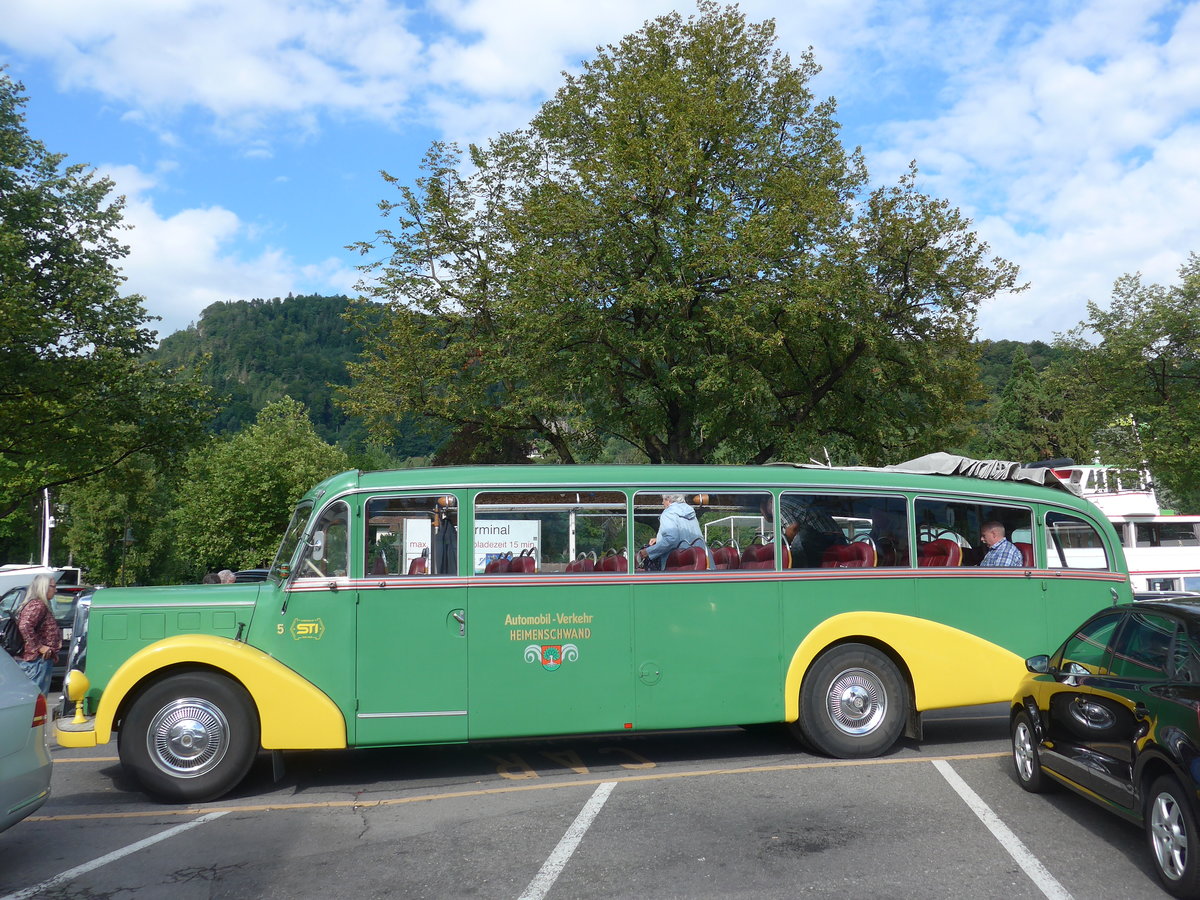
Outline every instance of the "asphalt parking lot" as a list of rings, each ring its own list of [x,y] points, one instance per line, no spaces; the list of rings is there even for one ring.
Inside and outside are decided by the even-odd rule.
[[[1161,896],[1139,830],[1064,792],[1036,797],[1021,790],[1011,774],[1004,709],[990,706],[932,715],[922,744],[907,743],[878,760],[836,761],[803,753],[775,729],[743,729],[331,753],[287,754],[282,778],[275,782],[270,758],[264,755],[235,794],[198,808],[154,805],[123,779],[113,744],[87,751],[56,750],[52,799],[36,814],[0,836],[0,898],[300,897],[663,898],[687,897],[1118,898]]]

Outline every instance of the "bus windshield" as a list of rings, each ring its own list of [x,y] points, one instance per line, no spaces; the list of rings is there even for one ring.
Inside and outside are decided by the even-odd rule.
[[[283,537],[280,547],[269,571],[269,576],[281,581],[286,580],[295,551],[312,510],[312,502],[305,501],[299,504]]]

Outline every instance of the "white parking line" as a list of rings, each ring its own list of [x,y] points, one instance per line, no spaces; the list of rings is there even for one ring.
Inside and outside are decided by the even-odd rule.
[[[185,831],[224,815],[228,811],[218,811],[201,816],[196,819],[169,829],[61,873],[41,883],[0,898],[0,900],[24,900],[107,864],[132,854]]]
[[[1045,896],[1051,900],[1072,900],[1072,896],[1050,873],[1046,868],[1026,847],[1023,843],[964,781],[947,761],[933,759],[933,764],[964,801],[1026,873]]]
[[[615,786],[617,782],[604,782],[599,785],[558,844],[544,863],[540,870],[521,895],[519,900],[542,900],[552,886],[579,844],[582,838],[598,814]]]

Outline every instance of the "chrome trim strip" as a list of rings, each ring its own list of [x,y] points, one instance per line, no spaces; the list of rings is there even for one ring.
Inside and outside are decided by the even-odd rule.
[[[454,717],[467,715],[467,710],[448,710],[446,711],[410,712],[382,713],[358,713],[355,718],[362,719],[405,718],[440,717]]]
[[[93,602],[93,608],[105,611],[120,610],[132,610],[153,611],[167,608],[190,609],[209,608],[216,609],[236,607],[256,607],[256,601],[212,602],[159,602],[132,604],[119,603],[115,604],[105,603],[102,598],[99,603]]]

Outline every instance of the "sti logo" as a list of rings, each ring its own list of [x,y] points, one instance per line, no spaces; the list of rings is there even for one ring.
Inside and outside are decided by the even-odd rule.
[[[324,635],[325,627],[321,619],[307,620],[294,619],[291,624],[291,633],[294,640],[313,639],[318,640]]]

